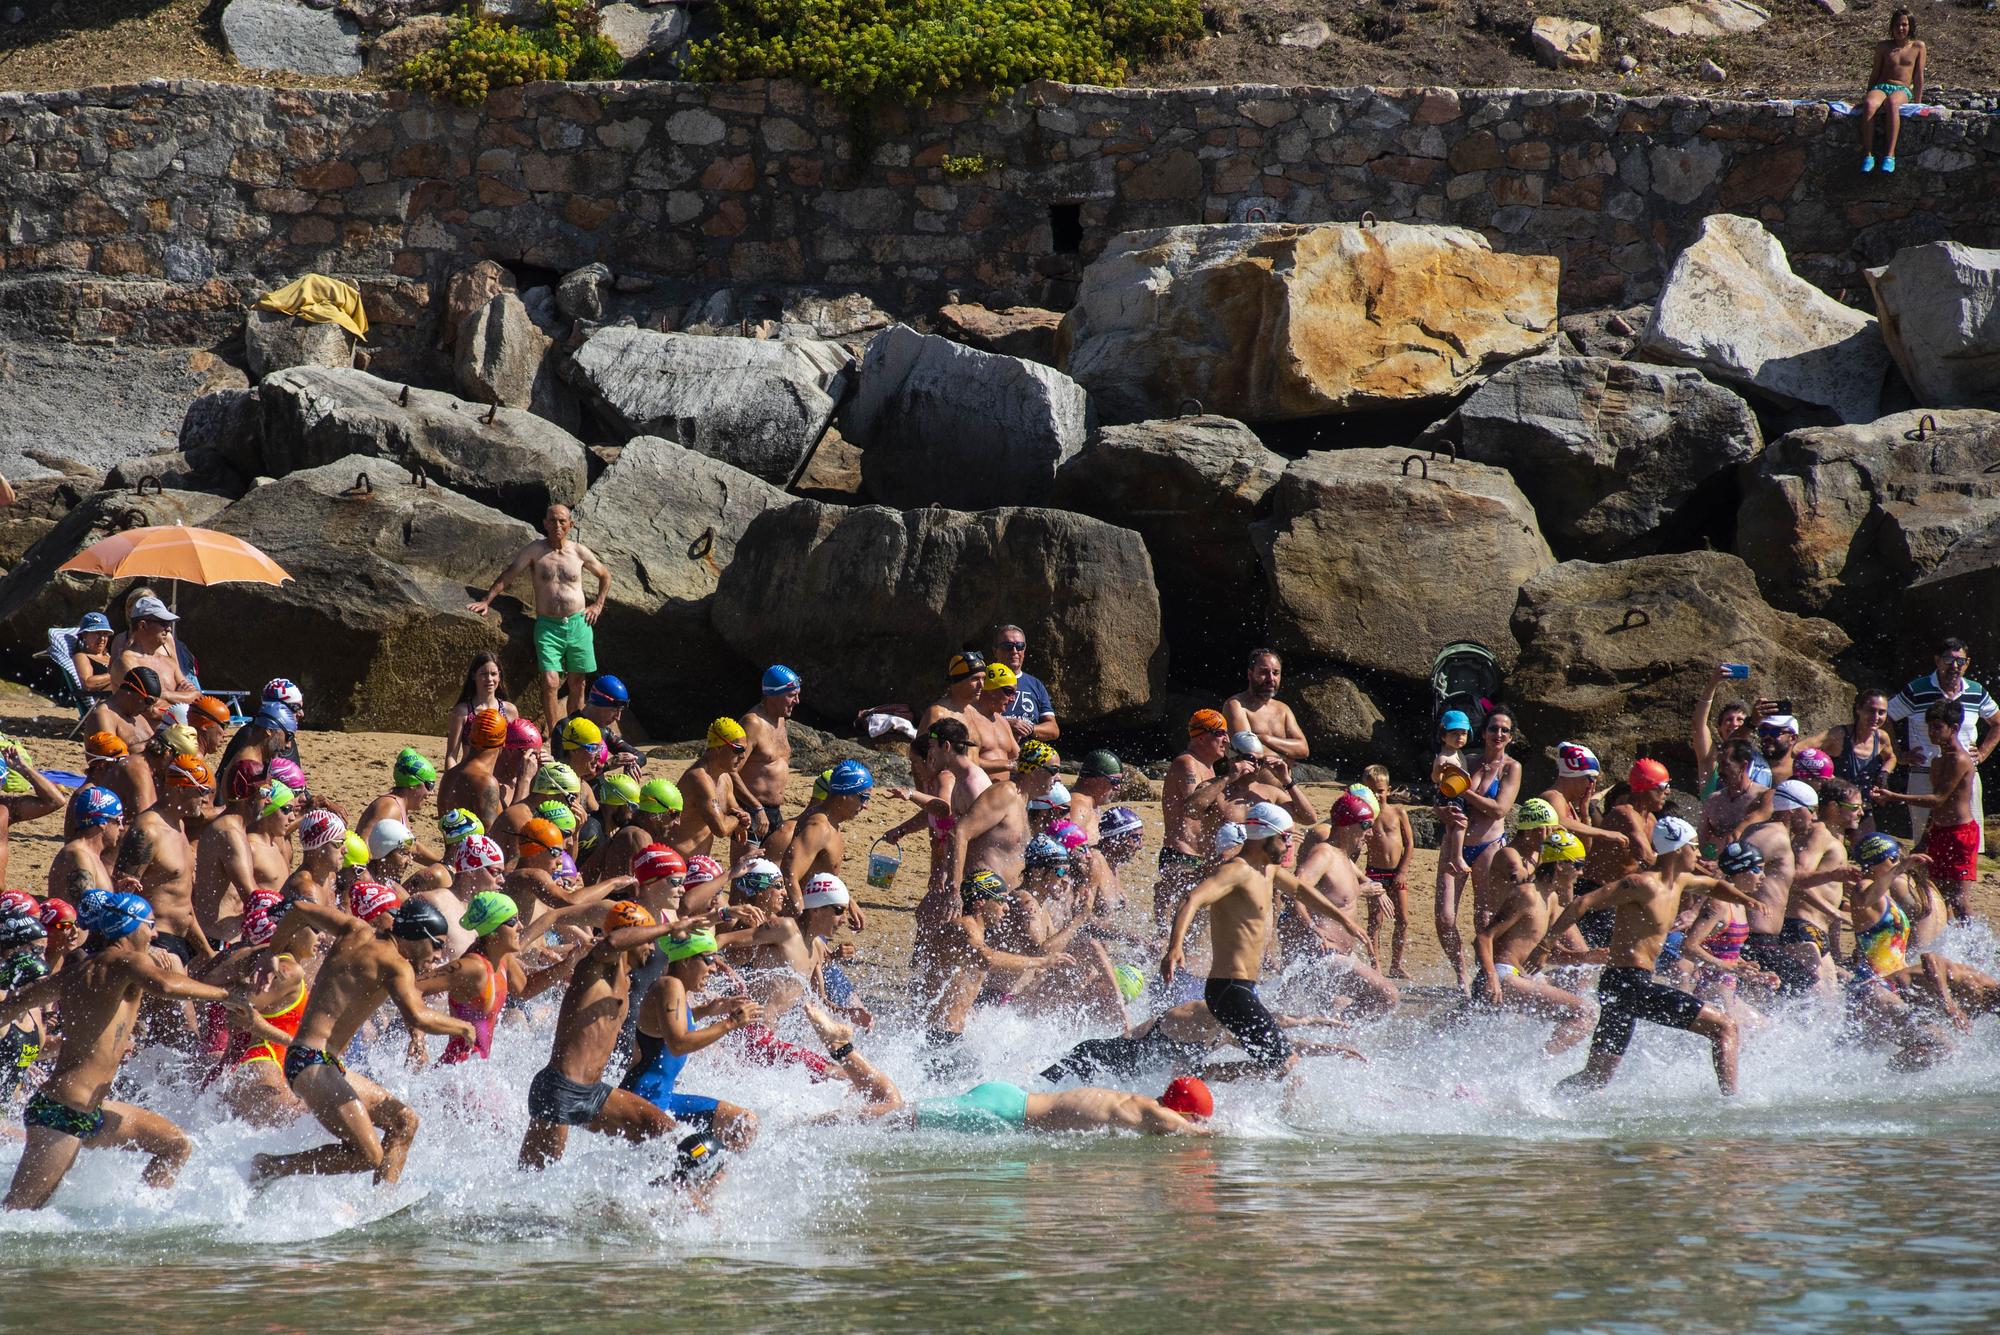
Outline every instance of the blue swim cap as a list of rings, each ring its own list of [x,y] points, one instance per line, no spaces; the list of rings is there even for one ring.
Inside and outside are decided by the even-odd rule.
[[[1045,868],[1067,869],[1071,860],[1070,852],[1060,841],[1047,834],[1037,834],[1027,841],[1024,853],[1024,865],[1030,869]]]
[[[1877,833],[1864,838],[1855,846],[1853,853],[1856,863],[1863,868],[1871,868],[1885,862],[1892,862],[1900,859],[1903,852],[1901,844],[1893,836]]]
[[[262,705],[252,720],[256,725],[278,730],[291,735],[297,731],[297,719],[292,710],[280,701],[269,701]]]
[[[764,695],[783,694],[801,687],[801,680],[797,673],[783,665],[772,665],[763,674],[761,688]]]
[[[124,818],[124,807],[119,797],[109,789],[95,785],[88,785],[78,790],[72,802],[72,813],[78,825],[84,827],[96,827]]]
[[[106,943],[115,942],[153,920],[153,910],[145,899],[135,894],[94,889],[84,892],[78,903],[78,925]]]
[[[1451,710],[1445,712],[1441,717],[1439,727],[1441,732],[1458,731],[1465,731],[1470,732],[1471,728],[1469,717],[1461,710]]]
[[[836,796],[861,794],[872,790],[874,783],[872,772],[860,762],[850,759],[841,762],[832,769],[827,787],[829,794]]]
[[[606,674],[596,678],[590,685],[587,699],[590,704],[600,706],[622,706],[629,703],[629,693],[623,682],[615,675]]]

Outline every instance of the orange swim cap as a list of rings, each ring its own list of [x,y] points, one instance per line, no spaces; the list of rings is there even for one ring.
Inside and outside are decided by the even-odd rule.
[[[544,818],[537,817],[528,820],[520,832],[520,841],[525,844],[535,844],[546,850],[558,850],[564,847],[564,834],[554,823]]]
[[[197,756],[178,755],[168,764],[164,777],[168,787],[200,789],[206,791],[213,790],[215,785],[212,772],[206,761]]]
[[[198,716],[220,728],[225,728],[230,725],[232,717],[229,707],[223,701],[211,696],[202,696],[189,705],[190,723]]]
[[[84,746],[87,759],[92,760],[119,759],[129,755],[129,748],[125,741],[115,734],[108,731],[99,731],[91,734],[86,738]]]
[[[1207,733],[1219,733],[1227,731],[1227,721],[1219,711],[1212,709],[1201,709],[1194,712],[1188,723],[1188,736],[1192,738]]]
[[[507,722],[499,711],[491,709],[478,709],[471,714],[466,725],[467,738],[474,747],[481,750],[502,749],[507,739]]]
[[[609,932],[631,927],[654,926],[658,922],[644,906],[635,902],[621,900],[612,902],[604,918],[604,931]]]
[[[1628,786],[1632,792],[1644,792],[1669,786],[1670,776],[1665,765],[1655,759],[1643,758],[1634,763],[1628,775]]]

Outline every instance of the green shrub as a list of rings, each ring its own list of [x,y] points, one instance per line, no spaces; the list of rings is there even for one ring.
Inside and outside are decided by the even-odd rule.
[[[690,78],[723,81],[762,77],[795,79],[841,94],[854,104],[891,100],[925,103],[938,96],[975,88],[997,94],[1037,79],[1117,85],[1126,77],[1128,56],[1166,50],[1199,37],[1203,26],[1198,0],[724,0],[717,6],[718,32],[692,49],[685,71]]]
[[[615,47],[600,34],[597,9],[587,0],[546,0],[539,25],[521,26],[470,5],[454,16],[447,42],[404,63],[395,74],[402,87],[426,91],[468,106],[481,104],[494,90],[537,80],[614,78],[624,64]]]
[[[970,180],[996,169],[1001,164],[983,154],[976,154],[961,156],[946,155],[941,161],[941,170],[946,177],[955,180]]]

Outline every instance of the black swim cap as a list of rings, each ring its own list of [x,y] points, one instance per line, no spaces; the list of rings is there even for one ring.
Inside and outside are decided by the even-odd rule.
[[[687,1136],[679,1142],[672,1180],[682,1184],[706,1180],[719,1174],[729,1154],[719,1140],[710,1133],[698,1133]]]
[[[391,918],[391,934],[398,938],[415,940],[426,939],[441,945],[447,938],[448,925],[444,915],[434,906],[426,901],[413,898],[406,901],[395,910]]]

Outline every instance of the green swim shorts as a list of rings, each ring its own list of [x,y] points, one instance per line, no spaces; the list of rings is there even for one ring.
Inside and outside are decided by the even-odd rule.
[[[563,618],[536,617],[534,639],[538,667],[542,672],[591,673],[596,671],[593,628],[586,620],[582,611]]]
[[[917,1126],[921,1129],[934,1129],[976,1134],[1001,1134],[1022,1128],[1026,1114],[1027,1093],[1020,1087],[1009,1082],[985,1082],[958,1096],[920,1101],[916,1106]]]

